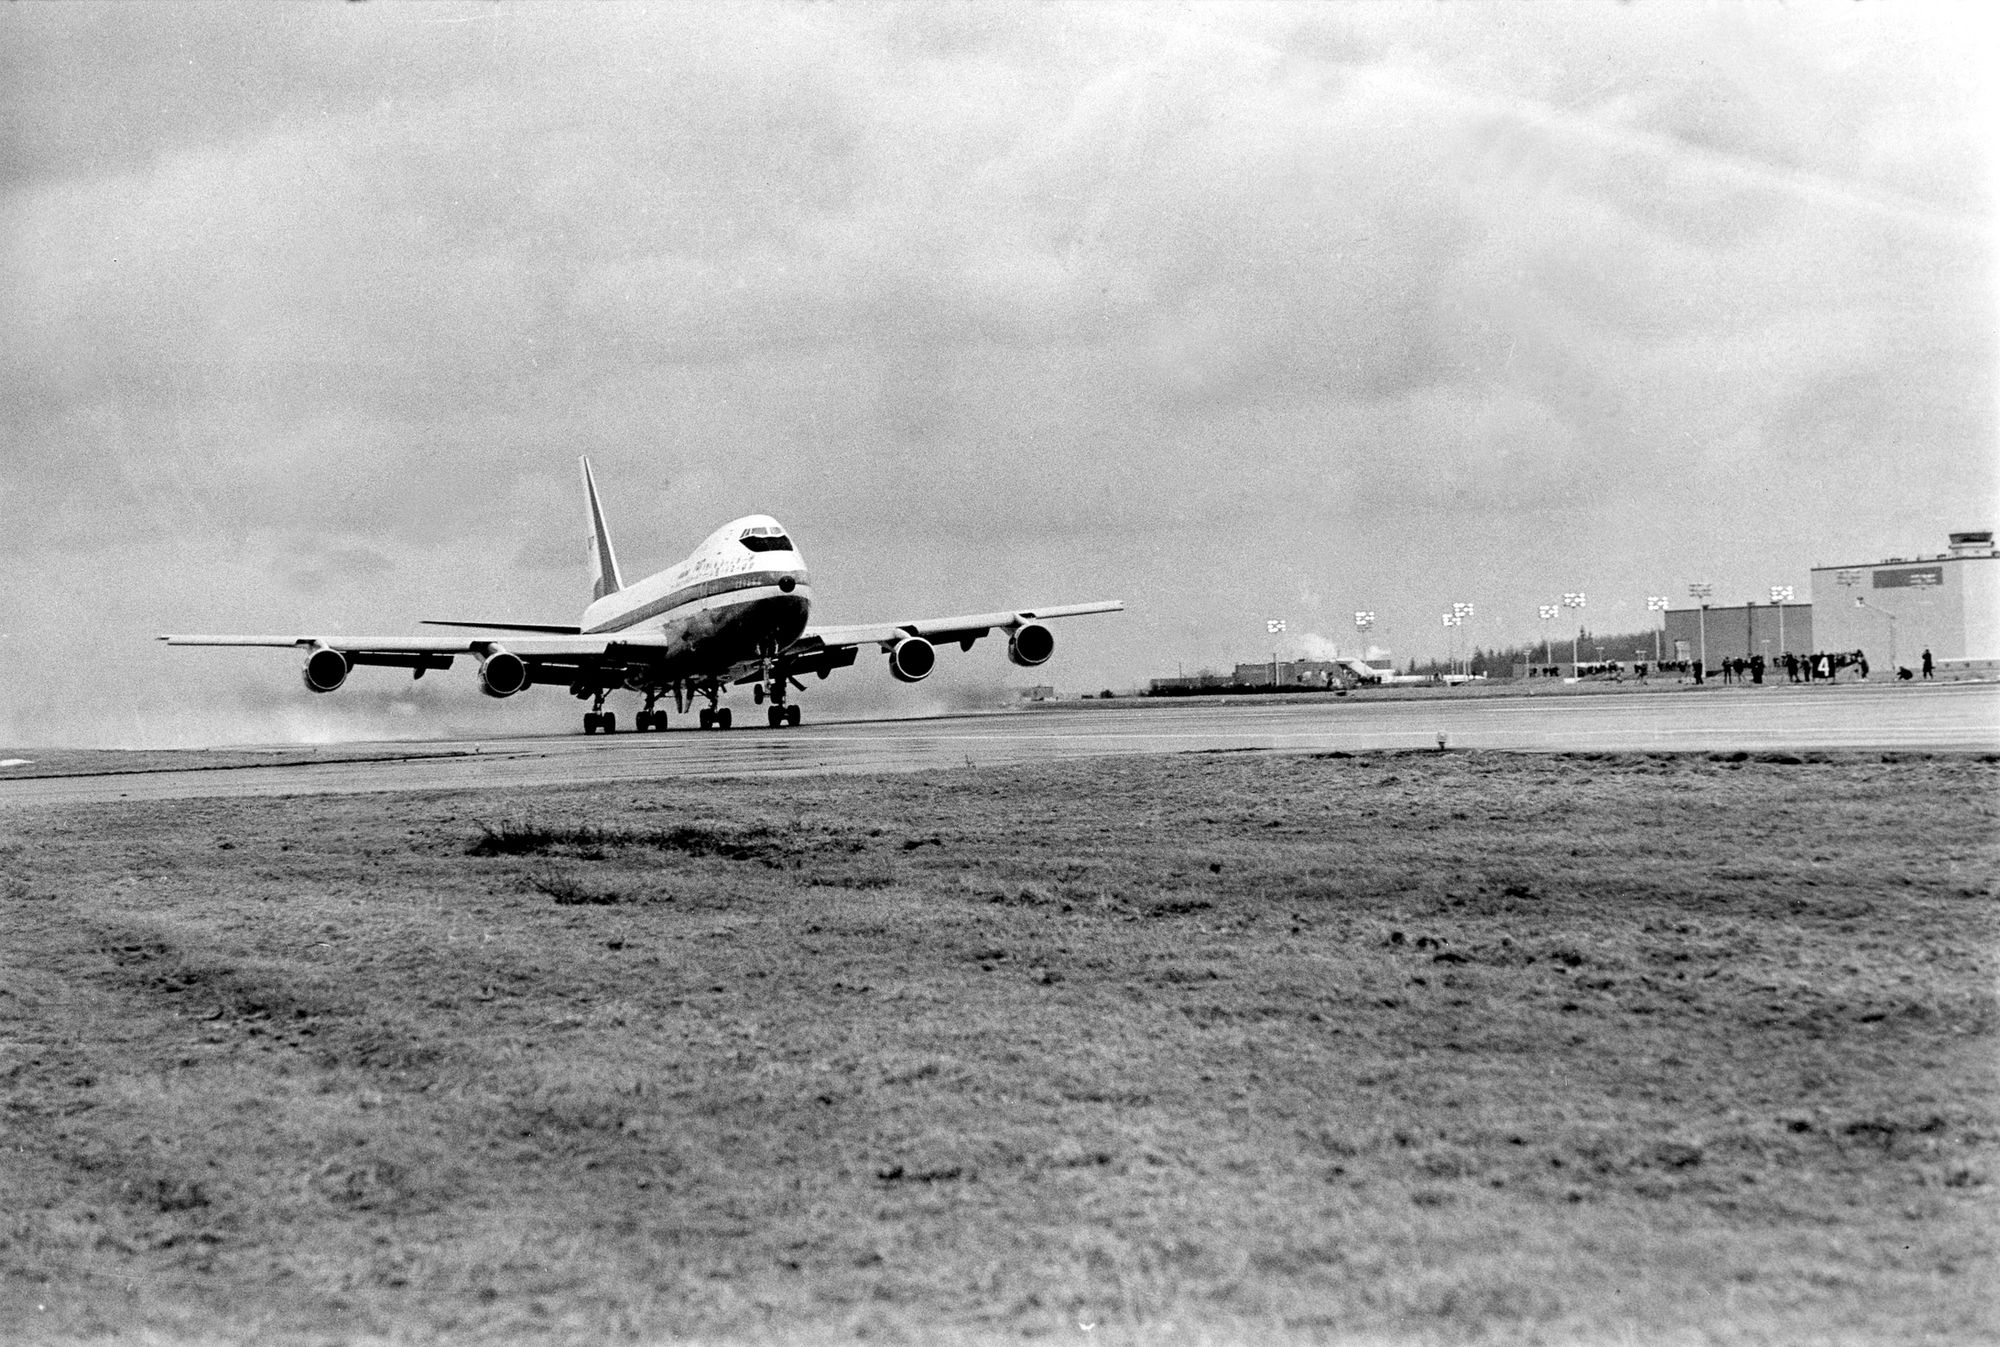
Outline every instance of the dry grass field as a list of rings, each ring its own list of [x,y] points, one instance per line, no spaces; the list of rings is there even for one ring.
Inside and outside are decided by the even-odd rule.
[[[917,775],[16,810],[0,827],[0,1341],[42,1343],[120,1334],[151,1342],[1040,1340],[1136,1342],[1967,1342],[2000,1340],[1995,765],[1976,758],[1217,754]]]

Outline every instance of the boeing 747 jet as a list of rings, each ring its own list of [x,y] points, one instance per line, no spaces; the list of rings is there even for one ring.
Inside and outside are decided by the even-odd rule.
[[[1122,601],[1107,601],[858,626],[815,627],[810,624],[811,587],[805,564],[782,525],[767,515],[741,517],[713,532],[680,564],[627,586],[621,577],[588,458],[580,459],[590,527],[593,598],[575,626],[492,622],[425,622],[484,634],[470,636],[357,638],[309,636],[164,635],[169,645],[291,647],[305,649],[304,683],[315,694],[340,689],[356,665],[410,669],[416,679],[465,655],[478,660],[478,686],[487,697],[508,698],[537,683],[561,686],[592,705],[582,720],[585,734],[616,732],[616,714],[604,705],[612,692],[628,689],[645,699],[634,725],[641,732],[666,730],[669,713],[658,704],[669,696],[680,715],[699,703],[700,728],[730,729],[731,709],[720,704],[725,689],[749,683],[772,728],[799,725],[802,713],[790,693],[805,690],[799,678],[853,665],[863,647],[876,646],[896,680],[915,684],[932,673],[936,645],[955,642],[964,650],[994,631],[1005,632],[1010,661],[1025,668],[1045,664],[1055,648],[1050,619],[1122,610]]]

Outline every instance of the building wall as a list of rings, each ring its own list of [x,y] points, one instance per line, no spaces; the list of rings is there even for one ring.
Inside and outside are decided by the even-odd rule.
[[[1864,650],[1872,662],[1917,668],[1925,647],[1938,659],[2000,657],[2000,554],[1944,556],[1855,567],[1816,567],[1812,573],[1813,595],[1820,614],[1820,641],[1826,650]]]
[[[1988,558],[1984,564],[1967,565],[1962,572],[1965,627],[1965,657],[1979,659],[2000,659],[2000,559]]]
[[[1691,659],[1698,658],[1702,649],[1701,632],[1705,623],[1708,666],[1717,667],[1722,659],[1763,654],[1768,662],[1778,659],[1786,651],[1802,655],[1815,650],[1815,610],[1812,604],[1791,603],[1782,605],[1754,604],[1709,607],[1704,615],[1700,608],[1671,609],[1666,612],[1663,658],[1675,659],[1676,642],[1685,641]]]

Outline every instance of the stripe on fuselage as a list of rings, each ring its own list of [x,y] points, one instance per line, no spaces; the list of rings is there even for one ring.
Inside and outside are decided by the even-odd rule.
[[[769,571],[752,571],[736,575],[713,578],[681,587],[609,622],[589,629],[586,634],[607,634],[628,629],[642,622],[671,615],[675,609],[696,604],[713,597],[745,590],[766,589],[772,593],[753,597],[786,597],[779,584],[785,573]],[[810,589],[801,575],[791,575],[796,585],[793,595],[809,599]]]

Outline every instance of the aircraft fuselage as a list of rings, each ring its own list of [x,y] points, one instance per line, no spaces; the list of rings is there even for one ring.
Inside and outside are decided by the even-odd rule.
[[[631,632],[661,632],[668,640],[667,671],[684,664],[712,668],[775,653],[800,638],[810,618],[811,587],[807,567],[778,522],[765,514],[740,517],[716,530],[682,562],[595,601],[585,610],[580,625],[584,635],[603,636]]]

